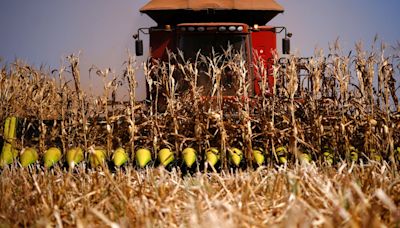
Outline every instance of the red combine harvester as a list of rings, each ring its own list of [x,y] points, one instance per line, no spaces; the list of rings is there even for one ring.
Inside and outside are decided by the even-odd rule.
[[[168,50],[174,52],[181,50],[184,54],[185,58],[193,60],[199,51],[204,55],[210,55],[213,50],[218,52],[230,45],[237,51],[241,50],[248,65],[251,85],[251,96],[261,95],[260,85],[261,79],[254,69],[255,61],[263,61],[266,69],[271,69],[270,64],[277,47],[277,33],[285,32],[282,42],[282,54],[290,54],[290,40],[291,34],[283,27],[266,26],[266,24],[277,15],[284,11],[283,7],[273,0],[249,0],[245,1],[233,0],[177,0],[173,1],[159,0],[153,0],[140,9],[140,12],[147,14],[158,24],[154,27],[138,29],[138,33],[134,35],[136,42],[136,56],[143,56],[143,42],[140,38],[140,33],[150,35],[150,58],[168,62]],[[271,87],[273,79],[272,74],[268,73],[269,86]],[[233,95],[234,91],[230,93],[224,95]],[[268,94],[273,89],[269,88]]]

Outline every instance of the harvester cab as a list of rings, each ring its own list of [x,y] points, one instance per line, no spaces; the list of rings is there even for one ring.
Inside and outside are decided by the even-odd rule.
[[[282,43],[282,54],[290,54],[290,40],[291,34],[283,27],[266,26],[266,24],[278,14],[283,12],[283,7],[273,0],[255,0],[247,1],[231,0],[227,1],[213,0],[204,0],[192,1],[188,0],[174,1],[153,0],[140,9],[140,12],[148,14],[158,25],[150,28],[140,28],[134,36],[136,40],[136,56],[144,55],[143,42],[140,38],[140,34],[148,34],[150,41],[149,58],[168,62],[168,51],[176,53],[180,50],[186,59],[194,61],[198,52],[205,56],[209,56],[213,53],[222,53],[230,46],[234,52],[241,53],[248,67],[248,79],[251,83],[250,88],[251,96],[256,96],[263,93],[260,85],[263,77],[268,77],[268,89],[264,93],[273,94],[273,88],[272,64],[274,55],[277,51],[277,34],[284,32]],[[224,95],[229,96],[234,95],[235,89],[229,89],[230,80],[225,80],[227,89]],[[266,73],[261,73],[256,65],[262,63]],[[205,85],[209,79],[199,78],[199,85]]]

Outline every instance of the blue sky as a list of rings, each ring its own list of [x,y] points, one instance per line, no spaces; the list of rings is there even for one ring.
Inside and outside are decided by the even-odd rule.
[[[127,50],[133,50],[134,40],[130,37],[140,27],[147,27],[155,24],[149,17],[139,14],[138,9],[148,1],[145,0],[1,0],[0,7],[0,55],[4,62],[11,62],[16,58],[21,58],[30,64],[39,65],[44,64],[53,68],[57,68],[65,56],[81,51],[82,72],[87,72],[91,65],[95,65],[101,68],[109,67],[118,73],[122,70],[122,65],[127,55]],[[361,40],[365,42],[365,47],[369,47],[375,35],[379,35],[380,39],[389,44],[395,44],[400,38],[399,14],[400,0],[337,0],[333,1],[313,0],[277,0],[286,9],[285,13],[276,17],[270,24],[286,26],[294,35],[292,39],[292,50],[296,50],[299,55],[306,56],[312,55],[316,47],[327,50],[328,44],[334,41],[338,36],[345,51],[349,50],[354,47],[354,43]],[[144,89],[144,81],[139,79],[140,91]]]
[[[293,46],[303,55],[311,55],[316,47],[327,50],[328,44],[339,38],[342,47],[346,50],[354,49],[354,42],[363,41],[366,48],[370,46],[372,41],[377,33],[380,41],[394,45],[396,41],[400,41],[400,13],[399,15],[400,4],[400,0],[336,0],[332,1],[316,0],[278,0],[286,9],[285,13],[280,15],[275,19],[274,23],[286,25],[294,34],[293,41]]]

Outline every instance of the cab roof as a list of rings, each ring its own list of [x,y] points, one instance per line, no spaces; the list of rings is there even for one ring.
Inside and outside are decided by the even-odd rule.
[[[140,12],[147,14],[149,16],[160,25],[167,24],[175,25],[181,23],[210,22],[235,22],[251,24],[266,24],[273,18],[284,11],[283,7],[273,0],[152,0],[140,9]]]

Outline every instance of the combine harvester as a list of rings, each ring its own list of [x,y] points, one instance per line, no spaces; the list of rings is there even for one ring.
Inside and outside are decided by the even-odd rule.
[[[273,0],[253,0],[249,1],[229,0],[204,0],[194,1],[188,0],[174,1],[152,0],[139,11],[145,13],[157,23],[156,27],[138,29],[138,33],[134,35],[136,42],[136,56],[143,56],[143,42],[140,38],[141,33],[149,35],[150,45],[150,58],[167,62],[169,61],[168,51],[175,52],[182,51],[185,58],[194,61],[198,52],[205,56],[211,55],[213,50],[221,53],[231,45],[235,51],[241,51],[249,69],[255,69],[250,71],[248,77],[251,81],[251,91],[256,95],[262,95],[260,86],[261,78],[254,66],[261,60],[267,69],[271,69],[274,54],[277,50],[277,34],[284,32],[284,37],[282,41],[282,54],[290,54],[290,38],[292,34],[284,27],[267,26],[266,24],[276,16],[284,11],[283,7]],[[272,85],[273,78],[270,73],[268,77],[269,85]],[[233,94],[237,91],[230,91],[227,95]],[[271,93],[273,88],[268,88]]]
[[[149,53],[152,65],[171,62],[171,54],[179,55],[181,50],[183,57],[189,61],[196,61],[199,51],[204,56],[210,56],[216,53],[221,53],[230,47],[232,53],[240,53],[245,62],[243,67],[247,69],[246,79],[249,83],[248,93],[243,99],[260,96],[271,96],[274,92],[272,70],[274,55],[277,51],[277,36],[282,32],[282,54],[290,54],[290,35],[285,27],[266,26],[268,22],[276,16],[284,11],[283,7],[273,0],[251,0],[247,1],[231,0],[182,0],[176,1],[152,0],[139,11],[145,13],[156,22],[157,26],[149,28],[140,28],[134,36],[135,42],[136,56],[144,55],[143,41],[140,36],[149,35],[150,49]],[[228,158],[230,166],[239,167],[244,163],[244,157],[251,159],[257,166],[265,164],[266,156],[262,146],[250,145],[252,151],[247,154],[237,143],[237,147],[226,147],[226,155],[222,153],[223,148],[210,146],[201,153],[197,152],[203,148],[186,147],[180,152],[175,154],[171,148],[160,148],[157,153],[158,163],[167,167],[174,163],[177,155],[187,168],[192,168],[202,159],[207,166],[216,167],[223,159]],[[92,167],[99,166],[105,162],[107,152],[104,148],[94,147],[87,148],[89,156],[85,156],[84,150],[80,147],[71,147],[65,154],[66,165],[73,167],[87,157]],[[1,166],[11,164],[16,158],[18,153],[13,145],[16,139],[17,121],[15,117],[11,117],[6,120],[3,134],[5,138],[1,156]],[[155,160],[150,149],[135,147],[135,164],[142,169]],[[51,147],[44,152],[43,158],[45,167],[51,167],[62,159],[62,151],[56,147]],[[35,148],[25,148],[20,155],[20,163],[24,168],[37,162],[39,157]],[[223,96],[224,101],[234,99],[237,91],[229,84],[235,84],[226,72],[222,81],[225,88]],[[122,146],[114,150],[112,158],[113,165],[117,167],[124,165],[129,159],[128,154]],[[212,84],[209,78],[198,76],[198,84],[206,89],[204,94],[211,94],[207,86]],[[278,159],[282,163],[286,163],[285,153],[287,153],[286,148],[277,148],[276,152],[284,154]],[[155,95],[148,85],[147,96],[149,100],[153,101]],[[268,86],[264,92],[261,85],[263,79],[267,78]],[[167,102],[160,99],[156,105],[161,109]],[[264,74],[255,66],[261,63],[266,70]],[[213,102],[214,98],[205,96],[207,101]],[[176,78],[178,84],[185,79],[177,77]],[[177,94],[185,92],[184,86]]]
[[[222,73],[223,101],[225,109],[229,109],[229,101],[233,100],[264,96],[272,96],[274,92],[274,79],[272,66],[274,62],[274,58],[277,53],[277,36],[282,33],[282,55],[290,54],[290,40],[292,36],[284,26],[270,26],[266,24],[283,11],[285,9],[274,0],[253,0],[249,1],[229,0],[204,0],[194,1],[190,0],[174,1],[153,0],[141,8],[140,12],[145,13],[156,22],[157,26],[149,28],[139,28],[137,33],[133,36],[136,40],[135,44],[137,57],[144,54],[143,41],[139,36],[144,35],[149,35],[149,56],[152,61],[150,65],[155,65],[165,63],[174,64],[171,55],[180,56],[187,61],[193,62],[198,61],[199,54],[208,57],[223,53],[230,48],[230,54],[240,53],[241,57],[245,62],[244,66],[247,70],[245,81],[249,82],[247,96],[237,99],[237,87],[233,86],[238,79],[229,74],[230,71]],[[206,75],[207,69],[200,69],[200,74],[197,79],[197,86],[205,88],[202,92],[203,100],[212,104],[217,98],[210,96],[212,85],[211,79]],[[228,162],[235,167],[241,166],[244,162],[244,154],[241,148],[232,147],[227,149]],[[252,152],[247,154],[256,166],[265,164],[265,152],[263,146],[248,145]],[[205,159],[212,167],[220,162],[222,148],[213,147],[206,150]],[[279,163],[286,163],[287,148],[281,147],[276,151],[282,151],[281,155],[276,156]],[[156,106],[160,110],[164,110],[167,102],[159,98]],[[156,94],[147,87],[147,98],[152,101]],[[178,94],[184,94],[189,86],[183,86],[177,89]],[[173,77],[180,84],[186,80],[179,74]],[[283,58],[279,61],[284,69],[286,63]],[[191,150],[190,157],[195,157],[195,150]],[[184,149],[183,154],[185,162],[187,154]],[[192,163],[195,159],[190,159],[188,163]],[[262,86],[263,81],[268,86]],[[252,101],[257,103],[257,98]]]

